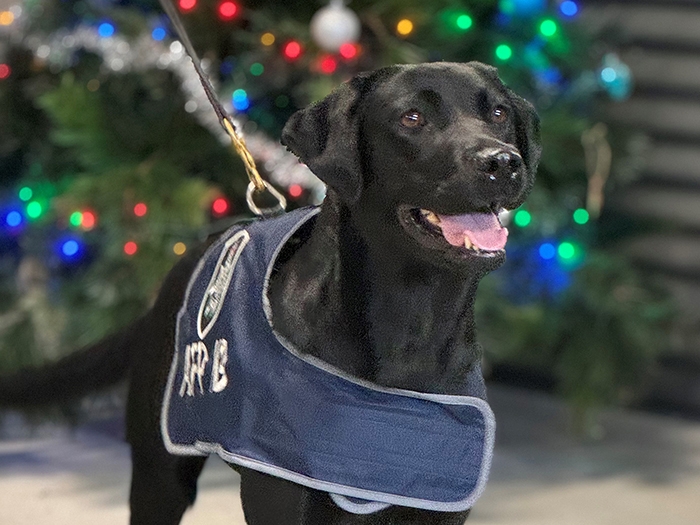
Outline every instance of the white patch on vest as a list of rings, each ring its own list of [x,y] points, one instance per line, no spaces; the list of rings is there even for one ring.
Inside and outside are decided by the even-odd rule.
[[[233,275],[234,270],[243,249],[251,238],[246,230],[242,230],[230,238],[225,244],[208,285],[198,312],[197,329],[200,339],[204,339],[215,323],[220,312]]]
[[[211,382],[210,391],[217,393],[223,391],[228,384],[228,378],[226,372],[226,365],[228,361],[228,343],[226,339],[218,339],[215,344],[212,369]]]
[[[209,360],[208,352],[204,343],[200,341],[189,345],[185,348],[183,379],[179,392],[181,397],[185,395],[194,396],[196,392],[196,386],[198,386],[200,395],[204,393],[203,383],[202,379],[206,371],[206,366]]]

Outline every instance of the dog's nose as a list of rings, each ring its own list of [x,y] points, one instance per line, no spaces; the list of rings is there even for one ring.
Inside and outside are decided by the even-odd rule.
[[[508,179],[516,179],[523,164],[521,156],[514,151],[503,149],[490,149],[492,150],[483,151],[479,156],[481,170],[493,181]]]

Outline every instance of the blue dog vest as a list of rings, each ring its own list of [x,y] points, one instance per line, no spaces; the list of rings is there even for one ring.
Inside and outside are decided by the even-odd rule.
[[[170,453],[180,455],[217,454],[225,461],[330,493],[336,503],[352,513],[370,513],[392,505],[444,511],[461,511],[471,507],[485,487],[493,451],[495,422],[485,398],[485,386],[478,366],[466,377],[463,395],[439,395],[382,387],[348,375],[317,358],[301,353],[273,331],[267,293],[271,272],[281,248],[304,223],[313,219],[319,209],[305,208],[271,219],[233,227],[208,249],[192,276],[177,321],[175,350],[162,409],[161,425],[165,446]]]

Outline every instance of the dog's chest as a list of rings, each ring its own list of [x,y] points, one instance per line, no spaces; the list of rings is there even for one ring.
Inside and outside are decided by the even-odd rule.
[[[322,362],[301,354],[276,335],[270,325],[267,287],[276,256],[293,233],[316,214],[315,209],[303,209],[269,221],[261,221],[228,232],[210,248],[193,275],[177,323],[176,346],[162,412],[162,433],[168,452],[181,455],[218,454],[223,460],[334,494],[335,501],[348,511],[378,510],[392,504],[455,512],[470,508],[483,489],[488,475],[494,436],[494,418],[486,402],[476,396],[484,390],[479,371],[465,383],[465,396],[443,396],[382,388],[348,376]]]

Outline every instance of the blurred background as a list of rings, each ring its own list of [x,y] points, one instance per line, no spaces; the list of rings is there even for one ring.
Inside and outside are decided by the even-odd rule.
[[[175,0],[175,5],[224,106],[232,113],[264,177],[287,195],[291,208],[322,202],[324,186],[277,142],[282,125],[294,111],[322,97],[357,72],[397,63],[477,60],[497,66],[503,82],[537,106],[542,122],[543,157],[535,190],[526,204],[506,217],[510,231],[508,263],[485,279],[479,290],[477,322],[502,433],[501,445],[518,465],[497,459],[495,475],[502,490],[523,473],[553,467],[551,483],[565,472],[580,472],[583,478],[612,475],[611,465],[625,465],[621,472],[669,478],[678,464],[695,464],[689,483],[700,490],[700,436],[697,425],[700,409],[700,223],[700,3],[690,0],[333,0]],[[150,307],[164,275],[186,251],[216,231],[249,214],[245,202],[246,175],[209,105],[189,60],[156,0],[0,0],[0,374],[55,360],[127,324]],[[121,388],[26,420],[6,413],[0,424],[6,438],[38,434],[47,417],[114,436],[123,396]],[[700,521],[700,506],[688,510],[689,523]],[[646,523],[638,518],[614,516],[615,523]],[[592,495],[581,508],[595,507],[600,498]],[[680,518],[660,519],[664,523],[687,523]],[[579,523],[560,515],[552,522]],[[655,453],[662,463],[643,463]],[[549,523],[535,512],[532,523]],[[534,462],[523,471],[522,457]]]

